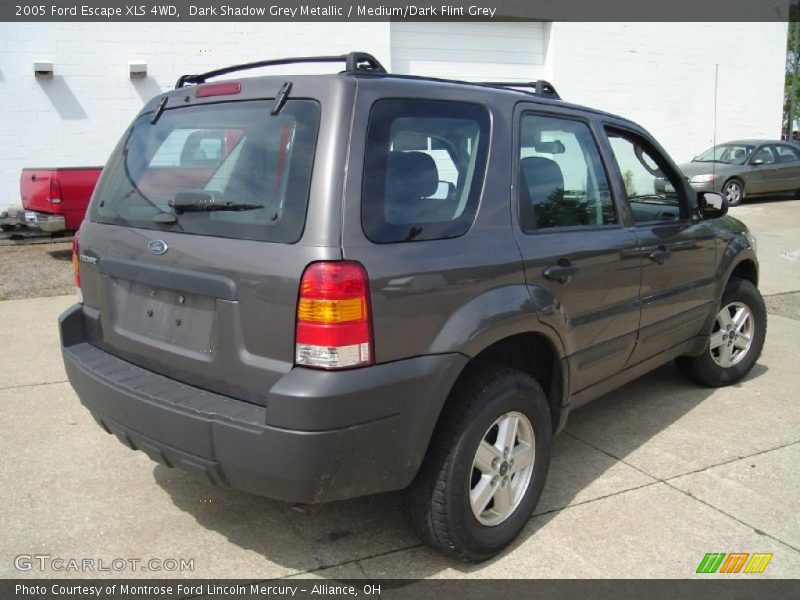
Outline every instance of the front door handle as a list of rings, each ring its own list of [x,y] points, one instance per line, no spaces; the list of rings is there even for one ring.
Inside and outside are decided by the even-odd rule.
[[[663,265],[669,257],[670,253],[668,249],[665,246],[661,245],[649,253],[648,258],[652,261],[659,265]]]
[[[578,272],[578,268],[566,259],[561,259],[555,264],[547,267],[543,272],[543,277],[549,280],[556,281],[561,284],[565,284],[569,282],[574,274]]]

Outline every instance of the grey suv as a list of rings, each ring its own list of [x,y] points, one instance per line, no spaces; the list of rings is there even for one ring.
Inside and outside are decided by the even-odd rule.
[[[410,517],[424,541],[453,556],[479,561],[500,552],[519,532],[533,511],[545,483],[553,434],[563,428],[571,410],[673,359],[692,378],[708,386],[730,385],[746,375],[761,353],[766,327],[753,238],[742,223],[726,215],[725,199],[713,193],[696,194],[649,133],[626,119],[562,102],[549,84],[468,83],[388,74],[371,55],[268,60],[181,78],[176,89],[150,101],[128,128],[105,168],[75,245],[74,265],[83,300],[60,317],[64,361],[72,386],[103,429],[164,465],[185,469],[213,483],[291,502],[319,503],[405,488]],[[244,69],[312,60],[347,63],[338,74],[207,80]]]

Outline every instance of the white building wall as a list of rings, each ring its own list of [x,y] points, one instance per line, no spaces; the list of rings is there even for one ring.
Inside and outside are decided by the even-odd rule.
[[[719,65],[716,101],[716,141],[721,142],[738,138],[780,138],[781,130],[787,24],[776,22],[744,23],[564,23],[552,23],[549,39],[547,74],[564,99],[624,116],[637,122],[653,134],[677,162],[687,161],[714,143],[715,65]]]
[[[500,22],[496,23],[444,22],[397,22],[391,24],[391,70],[397,73],[429,76],[470,81],[532,81],[543,77],[545,71],[547,40],[550,24],[541,22]]]
[[[203,72],[217,67],[275,57],[339,54],[356,49],[368,50],[389,65],[389,23],[194,23],[174,24],[152,23],[0,23],[0,210],[11,204],[19,204],[19,178],[22,167],[103,165],[124,130],[144,103],[159,93],[172,88],[179,75],[191,72]],[[34,78],[33,61],[41,58],[54,61],[55,76],[51,78]],[[141,59],[148,63],[148,76],[144,79],[129,79],[127,61]],[[331,66],[296,65],[288,68],[293,72],[330,72]]]
[[[621,114],[648,128],[680,163],[711,145],[714,134],[714,68],[719,65],[717,104],[717,142],[740,137],[780,137],[786,23],[385,23],[208,23],[155,24],[117,23],[0,23],[0,209],[19,200],[19,172],[24,166],[74,166],[103,164],[121,134],[145,100],[172,87],[179,74],[271,57],[340,53],[355,49],[371,52],[397,72],[467,79],[508,79],[524,81],[541,77],[551,80],[564,99]],[[40,58],[54,60],[56,76],[51,79],[34,78],[32,62]],[[128,61],[137,59],[148,62],[148,78],[139,80],[128,78]],[[287,67],[292,72],[330,71],[330,65]]]

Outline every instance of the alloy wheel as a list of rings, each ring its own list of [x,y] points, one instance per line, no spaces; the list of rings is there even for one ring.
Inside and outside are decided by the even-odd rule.
[[[520,412],[513,411],[501,415],[486,431],[479,444],[474,457],[469,487],[469,500],[474,516],[482,525],[493,526],[500,524],[512,515],[523,499],[531,481],[535,459],[535,441],[533,428],[529,419]]]
[[[742,198],[742,186],[737,182],[733,181],[728,183],[725,187],[725,195],[730,205],[734,205],[739,203]]]
[[[717,316],[714,330],[711,335],[709,350],[715,363],[721,367],[728,368],[738,364],[747,354],[752,344],[755,331],[755,324],[752,312],[748,306],[740,302],[734,302],[722,307]]]

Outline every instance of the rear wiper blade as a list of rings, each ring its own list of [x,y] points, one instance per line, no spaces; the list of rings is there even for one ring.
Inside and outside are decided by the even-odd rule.
[[[255,210],[265,208],[263,204],[233,202],[229,201],[218,201],[213,193],[204,191],[184,191],[178,193],[173,200],[169,202],[169,206],[178,214],[189,212],[237,211]]]
[[[226,211],[244,211],[261,209],[266,206],[259,204],[224,202],[216,202],[214,203],[203,203],[175,205],[172,206],[177,214],[188,212],[203,212]]]

